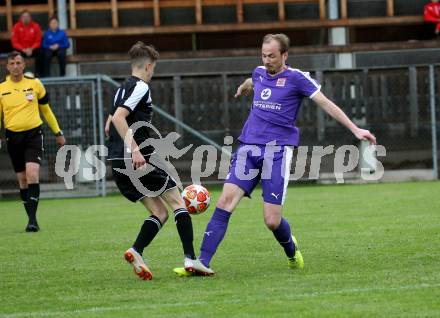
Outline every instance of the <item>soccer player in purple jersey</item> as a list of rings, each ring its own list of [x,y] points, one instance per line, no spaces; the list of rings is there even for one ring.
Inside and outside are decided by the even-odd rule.
[[[211,260],[224,237],[230,217],[244,195],[250,197],[253,190],[261,180],[263,192],[263,211],[265,224],[273,233],[275,238],[283,248],[291,268],[304,268],[304,261],[288,222],[281,214],[289,178],[293,148],[299,145],[299,131],[295,124],[300,105],[304,97],[310,98],[327,113],[351,131],[359,140],[367,140],[376,145],[376,139],[369,131],[357,127],[338,106],[324,96],[320,90],[321,86],[306,72],[291,68],[285,64],[288,57],[289,39],[285,34],[269,34],[264,37],[262,47],[262,59],[264,66],[257,67],[250,78],[240,85],[235,96],[249,93],[253,90],[254,95],[252,108],[239,138],[240,145],[232,157],[230,170],[215,210],[207,226],[201,248],[200,260],[210,270],[195,273],[201,275],[213,275],[214,271],[209,267]],[[180,269],[175,269],[176,273],[183,276],[191,275]]]

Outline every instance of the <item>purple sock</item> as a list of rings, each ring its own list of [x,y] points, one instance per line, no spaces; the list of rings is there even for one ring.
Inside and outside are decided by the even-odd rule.
[[[275,237],[281,246],[283,247],[286,254],[288,258],[292,258],[294,256],[295,252],[295,246],[292,237],[290,226],[288,222],[283,218],[282,217],[280,224],[277,229],[274,230],[273,233]]]
[[[201,247],[201,251],[199,259],[205,266],[209,267],[209,264],[217,249],[219,245],[223,239],[226,231],[231,213],[225,210],[216,207],[216,208],[206,228],[203,240]]]

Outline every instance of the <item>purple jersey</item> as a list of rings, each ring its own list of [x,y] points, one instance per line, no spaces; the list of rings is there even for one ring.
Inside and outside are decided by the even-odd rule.
[[[308,72],[303,72],[297,69],[289,68],[274,76],[269,75],[264,66],[259,66],[253,71],[252,78],[254,90],[254,95],[252,107],[239,139],[242,143],[263,145],[276,140],[276,144],[282,146],[287,145],[298,146],[299,142],[299,130],[295,125],[299,108],[304,97],[312,98],[319,92],[321,87],[315,80],[311,78]]]

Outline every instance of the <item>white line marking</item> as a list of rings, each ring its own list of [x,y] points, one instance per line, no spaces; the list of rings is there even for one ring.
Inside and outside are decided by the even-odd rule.
[[[267,296],[263,296],[259,297],[253,297],[226,299],[221,301],[195,301],[164,303],[150,304],[117,306],[95,307],[74,310],[58,311],[23,312],[7,314],[1,314],[1,318],[39,317],[44,317],[70,315],[88,313],[94,313],[131,310],[140,310],[161,309],[167,307],[182,307],[201,306],[212,305],[235,304],[255,303],[260,300],[267,300]],[[280,295],[275,298],[278,300],[291,300],[301,298],[311,298],[331,295],[374,292],[387,291],[396,291],[420,289],[440,287],[440,283],[436,284],[405,285],[393,287],[361,288],[356,288],[319,292],[302,293],[298,294]]]

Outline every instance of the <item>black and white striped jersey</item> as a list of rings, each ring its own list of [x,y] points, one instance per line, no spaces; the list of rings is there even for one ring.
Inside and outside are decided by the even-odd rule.
[[[114,97],[114,101],[111,115],[113,115],[118,107],[122,107],[128,110],[130,113],[126,118],[129,127],[135,123],[143,121],[144,122],[151,123],[153,112],[151,94],[148,84],[142,80],[134,76],[130,76],[118,89]],[[109,153],[109,160],[132,158],[127,155],[123,140],[119,135],[113,124],[110,124],[110,134],[108,143]],[[142,127],[134,131],[134,137],[137,144],[139,145],[149,137],[149,127]],[[153,147],[146,147],[140,150],[143,155],[149,155],[153,151]]]

